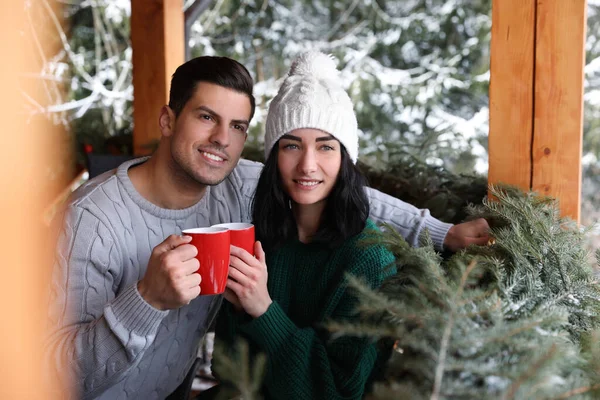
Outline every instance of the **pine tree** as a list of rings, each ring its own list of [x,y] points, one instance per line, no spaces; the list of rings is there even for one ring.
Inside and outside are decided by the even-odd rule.
[[[351,326],[332,323],[330,328],[338,334],[364,335],[395,340],[385,371],[385,379],[376,385],[370,398],[377,399],[534,399],[582,397],[589,398],[600,395],[600,366],[598,357],[600,345],[596,331],[600,326],[600,289],[583,246],[584,232],[560,217],[554,200],[520,192],[517,188],[490,188],[496,199],[470,208],[471,216],[483,216],[491,223],[494,242],[484,247],[473,246],[445,260],[433,250],[432,244],[426,237],[421,248],[412,248],[396,233],[388,229],[384,241],[397,258],[398,274],[387,281],[379,291],[373,292],[354,279],[353,284],[359,291],[362,301],[360,310],[365,322]]]

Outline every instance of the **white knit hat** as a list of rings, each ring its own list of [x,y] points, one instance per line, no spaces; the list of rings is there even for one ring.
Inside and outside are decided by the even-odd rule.
[[[340,141],[344,146],[353,162],[356,163],[358,155],[358,145],[357,122],[351,99],[343,88],[339,76],[339,72],[332,57],[319,52],[312,51],[301,55],[294,60],[287,76],[274,99],[271,101],[266,121],[265,146],[265,159],[267,159],[273,147],[282,136],[296,129],[307,128],[318,129],[330,134]]]

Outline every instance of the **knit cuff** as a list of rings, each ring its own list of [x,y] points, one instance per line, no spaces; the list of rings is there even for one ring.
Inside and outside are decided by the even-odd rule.
[[[273,301],[265,313],[259,317],[246,324],[241,325],[240,329],[248,335],[265,351],[269,354],[275,354],[298,329],[296,325],[292,322],[276,301]]]
[[[431,238],[437,250],[441,251],[445,248],[443,247],[445,238],[449,230],[454,224],[445,223],[430,216],[426,216],[424,220],[423,228],[427,228],[429,232]]]
[[[162,311],[153,307],[142,298],[137,289],[137,283],[129,287],[112,301],[106,308],[106,314],[111,316],[120,325],[129,332],[133,332],[141,336],[146,336],[156,332],[161,321],[167,315],[169,311]]]

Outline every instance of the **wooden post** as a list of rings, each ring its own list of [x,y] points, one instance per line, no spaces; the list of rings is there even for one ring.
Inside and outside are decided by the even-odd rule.
[[[507,183],[559,199],[562,214],[579,222],[580,212],[582,135],[583,119],[583,71],[585,63],[586,0],[492,0],[492,25],[490,101],[489,164],[488,183]]]
[[[131,0],[131,28],[134,99],[134,131],[133,135],[134,151],[136,155],[150,154],[160,137],[158,126],[158,117],[160,108],[168,102],[170,79],[176,68],[184,62],[184,16],[182,0]]]
[[[49,278],[56,243],[50,243],[48,228],[42,224],[42,210],[48,205],[57,189],[46,182],[53,171],[48,167],[60,165],[58,144],[55,140],[59,128],[44,114],[30,115],[31,105],[28,99],[47,99],[41,80],[29,79],[31,70],[39,64],[39,55],[53,50],[54,28],[49,25],[50,18],[35,18],[38,3],[26,5],[16,1],[2,1],[0,5],[0,36],[11,39],[0,41],[0,54],[11,55],[3,65],[0,81],[3,93],[0,97],[0,111],[3,124],[3,143],[0,147],[0,185],[4,194],[0,197],[0,219],[2,223],[0,234],[0,251],[2,255],[2,281],[0,285],[0,302],[3,306],[2,322],[0,326],[0,399],[62,399],[72,397],[62,390],[56,380],[48,380],[42,362],[45,349],[43,336],[46,332],[47,310],[47,292],[50,287]],[[49,9],[60,16],[61,4],[55,1]]]
[[[562,215],[569,216],[578,222],[580,217],[582,172],[581,166],[583,119],[583,92],[585,57],[586,19],[586,0],[537,0],[535,98],[533,144],[532,148],[533,160],[532,189],[542,194],[558,198]]]
[[[533,93],[535,26],[535,1],[513,0],[492,0],[492,24],[489,101],[490,105],[490,126],[488,142],[489,159],[488,182],[493,183],[504,183],[517,186],[528,191],[531,186],[531,151],[533,120]]]

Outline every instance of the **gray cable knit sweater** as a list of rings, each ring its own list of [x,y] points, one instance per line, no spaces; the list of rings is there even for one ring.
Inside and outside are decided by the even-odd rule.
[[[179,310],[160,311],[147,304],[138,293],[136,284],[144,275],[152,249],[171,234],[180,234],[183,229],[227,222],[251,221],[251,201],[262,165],[242,159],[227,180],[216,186],[209,187],[203,199],[194,206],[179,211],[160,208],[145,200],[134,188],[128,176],[128,168],[146,159],[136,159],[123,164],[117,169],[103,174],[76,191],[68,206],[59,240],[59,246],[51,283],[50,314],[45,356],[49,372],[58,379],[74,378],[69,386],[77,398],[126,399],[163,399],[180,384],[195,359],[199,344],[220,306],[222,296],[200,296]],[[427,210],[421,210],[376,191],[368,189],[371,205],[371,219],[394,225],[407,240],[415,245],[423,228],[428,228],[435,243],[440,247],[450,226],[432,218]]]

